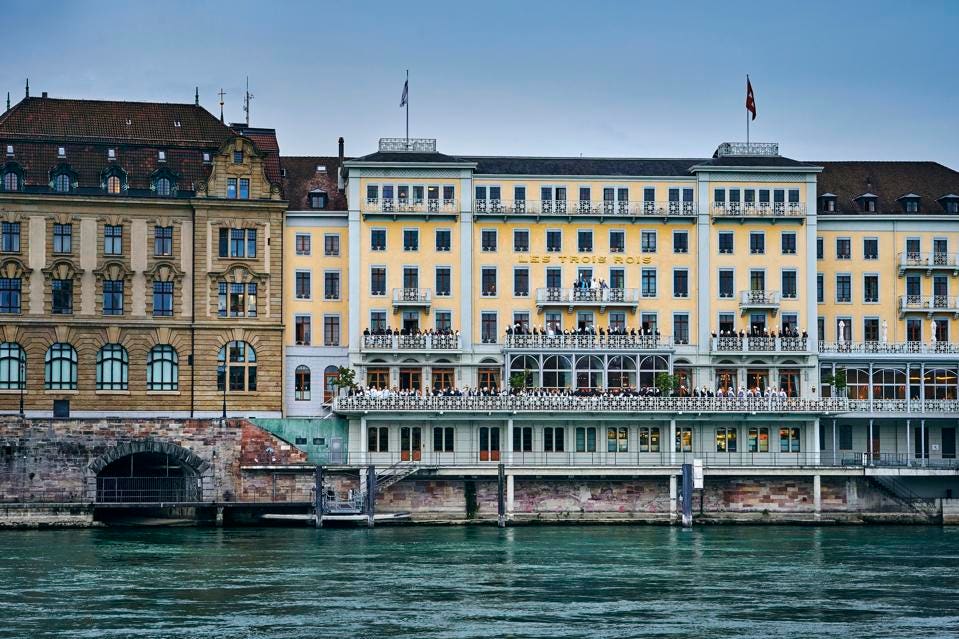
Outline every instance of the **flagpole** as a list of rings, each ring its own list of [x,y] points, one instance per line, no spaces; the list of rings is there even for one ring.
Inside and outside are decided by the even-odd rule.
[[[409,73],[407,68],[406,73],[406,85],[407,89],[406,104],[406,147],[409,151],[409,102],[408,83]]]
[[[747,146],[747,151],[748,153],[750,134],[750,112],[747,107],[746,112],[747,134],[747,140],[746,138]],[[749,77],[747,73],[747,95],[748,97]]]

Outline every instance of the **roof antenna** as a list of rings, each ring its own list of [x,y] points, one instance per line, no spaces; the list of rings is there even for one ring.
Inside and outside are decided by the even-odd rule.
[[[246,80],[246,88],[244,100],[244,105],[243,109],[245,113],[245,124],[248,128],[250,124],[250,102],[255,96],[249,92],[249,79],[247,75]]]
[[[195,87],[195,106],[199,106],[199,98],[198,87],[199,86]]]
[[[30,97],[29,86],[29,78],[27,78],[26,81],[25,97],[28,98]]]
[[[220,117],[221,123],[224,123],[224,97],[227,93],[221,88],[219,92],[220,102],[219,101],[221,112]]]
[[[11,104],[10,93],[8,90],[7,94],[6,107],[6,111],[9,111],[11,108]]]

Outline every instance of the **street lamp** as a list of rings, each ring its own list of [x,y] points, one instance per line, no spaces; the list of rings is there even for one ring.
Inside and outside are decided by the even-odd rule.
[[[218,366],[217,370],[219,375],[222,375],[223,384],[222,407],[222,419],[225,421],[227,417],[227,401],[226,397],[227,393],[227,366],[224,364]]]
[[[25,376],[25,362],[22,357],[19,362],[19,388],[20,392],[19,399],[19,415],[20,419],[25,419],[24,401],[25,383],[26,383]]]

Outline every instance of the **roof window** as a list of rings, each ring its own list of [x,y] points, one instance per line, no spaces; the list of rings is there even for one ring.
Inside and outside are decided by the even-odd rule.
[[[160,150],[159,152],[158,150],[158,161],[161,162],[165,162],[166,160],[166,156],[165,151]]]
[[[116,158],[116,150],[112,148],[109,148],[107,154],[109,160],[115,160]]]
[[[174,120],[174,127],[178,127],[177,128],[181,127],[181,123],[180,120]]]
[[[211,161],[211,154],[208,152],[203,152],[203,162],[208,165]]]
[[[66,154],[65,147],[60,146],[62,147],[58,147],[58,157],[61,158],[66,158]]]
[[[327,167],[324,165],[317,165],[316,168],[316,172],[324,174],[327,173]]]
[[[7,145],[6,148],[6,154],[9,158],[14,156],[14,146],[12,145]]]

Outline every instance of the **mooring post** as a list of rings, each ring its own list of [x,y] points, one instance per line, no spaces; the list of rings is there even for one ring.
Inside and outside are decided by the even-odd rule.
[[[505,487],[505,464],[501,462],[498,465],[498,527],[506,527]]]
[[[369,527],[374,527],[374,522],[376,491],[376,475],[374,465],[367,466],[366,487],[367,487],[366,500],[367,522]]]
[[[314,491],[314,525],[317,527],[322,527],[323,520],[324,500],[324,467],[319,465],[315,469],[315,475],[314,480],[315,484]]]
[[[682,479],[683,477],[681,497],[682,495],[682,523],[683,527],[692,527],[692,500],[693,478],[693,469],[692,464],[684,463],[682,466]]]

